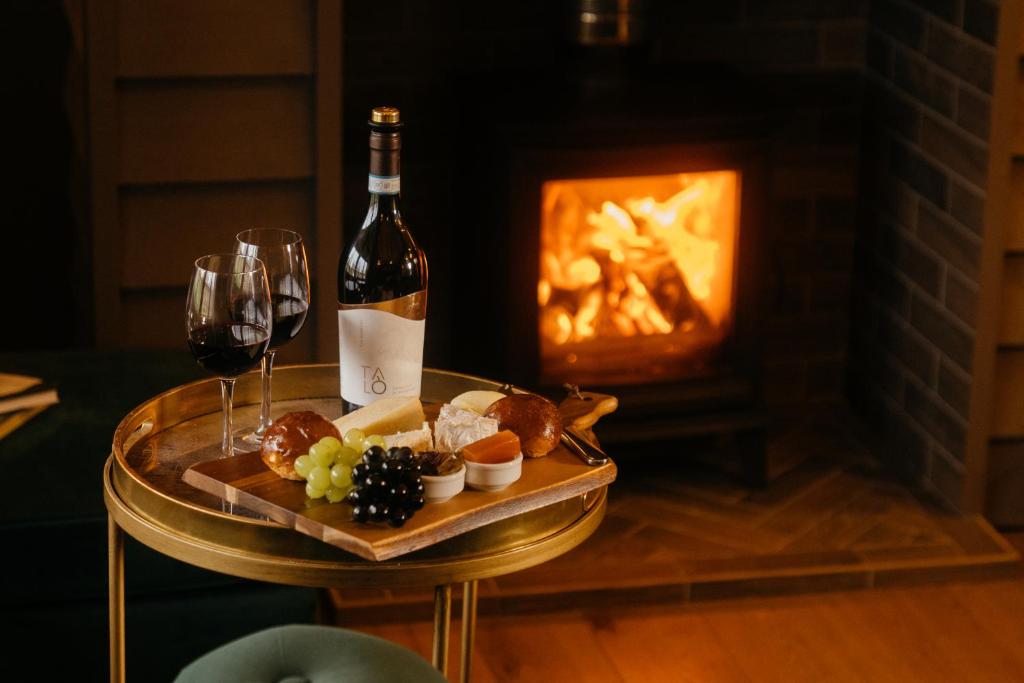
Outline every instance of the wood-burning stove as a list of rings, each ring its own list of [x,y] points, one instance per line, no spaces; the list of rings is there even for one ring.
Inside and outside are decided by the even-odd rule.
[[[457,180],[468,202],[456,220],[458,259],[467,286],[478,290],[474,299],[489,302],[466,315],[459,326],[459,356],[465,366],[531,386],[556,388],[565,381],[619,395],[621,408],[601,432],[606,443],[638,443],[711,433],[733,433],[745,438],[747,471],[752,481],[765,477],[759,439],[764,423],[759,394],[758,297],[762,290],[757,242],[766,178],[763,105],[756,86],[739,76],[710,67],[687,76],[619,65],[606,79],[591,68],[582,75],[511,73],[462,90],[468,98],[457,109],[473,113],[465,122],[467,144],[459,151],[464,174]]]

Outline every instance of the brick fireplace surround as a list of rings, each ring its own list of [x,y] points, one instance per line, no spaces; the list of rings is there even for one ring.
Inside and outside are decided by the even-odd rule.
[[[770,175],[762,245],[766,267],[763,296],[763,395],[771,416],[781,421],[847,402],[863,415],[883,459],[908,478],[956,507],[979,508],[981,499],[966,496],[965,465],[979,290],[998,4],[989,0],[727,0],[713,3],[685,0],[652,4],[650,59],[656,64],[678,66],[682,88],[688,71],[709,62],[737,68],[784,94],[771,116]],[[464,370],[455,351],[456,311],[443,303],[467,296],[458,282],[457,240],[443,218],[459,205],[451,152],[459,133],[449,94],[458,92],[460,80],[557,63],[563,38],[561,5],[540,0],[504,4],[443,2],[424,4],[408,0],[384,3],[346,3],[344,22],[344,139],[362,139],[366,111],[383,97],[407,109],[409,154],[402,191],[417,214],[417,232],[431,257],[432,307],[427,362]],[[363,199],[358,178],[364,171],[363,147],[351,145],[345,157],[347,225],[357,224]]]
[[[958,507],[965,504],[964,478],[979,289],[998,6],[982,1],[913,4],[886,0],[873,2],[868,24],[865,74],[868,106],[865,112],[863,235],[858,261],[850,361],[850,397],[884,436],[885,456],[914,481],[920,481]]]

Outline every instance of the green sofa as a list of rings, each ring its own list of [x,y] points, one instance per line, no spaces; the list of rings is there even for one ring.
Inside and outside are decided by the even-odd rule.
[[[108,677],[107,644],[106,514],[102,498],[102,467],[109,453],[113,431],[123,415],[147,398],[176,385],[204,377],[185,349],[180,352],[98,352],[93,351],[0,353],[0,371],[40,376],[56,384],[61,401],[0,441],[0,464],[4,473],[0,499],[0,543],[5,559],[0,565],[0,607],[6,627],[5,652],[16,653],[0,663],[2,680],[55,680],[102,681]],[[126,550],[127,608],[127,668],[130,680],[155,682],[172,680],[185,665],[226,642],[275,625],[313,621],[316,595],[311,590],[245,581],[187,566],[129,540]]]

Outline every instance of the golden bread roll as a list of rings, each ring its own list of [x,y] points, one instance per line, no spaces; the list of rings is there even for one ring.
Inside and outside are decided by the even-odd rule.
[[[303,480],[294,470],[294,461],[298,456],[308,454],[310,446],[327,436],[332,436],[341,440],[340,432],[331,421],[315,412],[309,411],[288,413],[275,420],[267,430],[261,443],[260,453],[263,461],[269,468],[281,477],[292,480]]]
[[[487,408],[483,416],[498,420],[500,430],[509,430],[519,437],[524,455],[530,457],[538,457],[546,455],[558,445],[562,434],[561,414],[552,402],[540,396],[529,394],[518,394],[505,397],[496,401]]]

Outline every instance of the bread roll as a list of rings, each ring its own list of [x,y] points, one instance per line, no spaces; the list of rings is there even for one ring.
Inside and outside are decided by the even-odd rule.
[[[341,439],[339,431],[331,421],[315,412],[309,411],[288,413],[275,420],[267,430],[261,443],[260,453],[263,461],[270,469],[283,478],[294,480],[303,480],[294,470],[294,461],[298,456],[308,454],[310,446],[316,443],[323,437],[330,436]]]
[[[553,403],[542,397],[530,394],[517,394],[502,398],[489,406],[483,416],[498,420],[500,430],[510,430],[519,437],[524,455],[530,457],[538,457],[546,455],[558,445],[562,434],[561,414]]]

